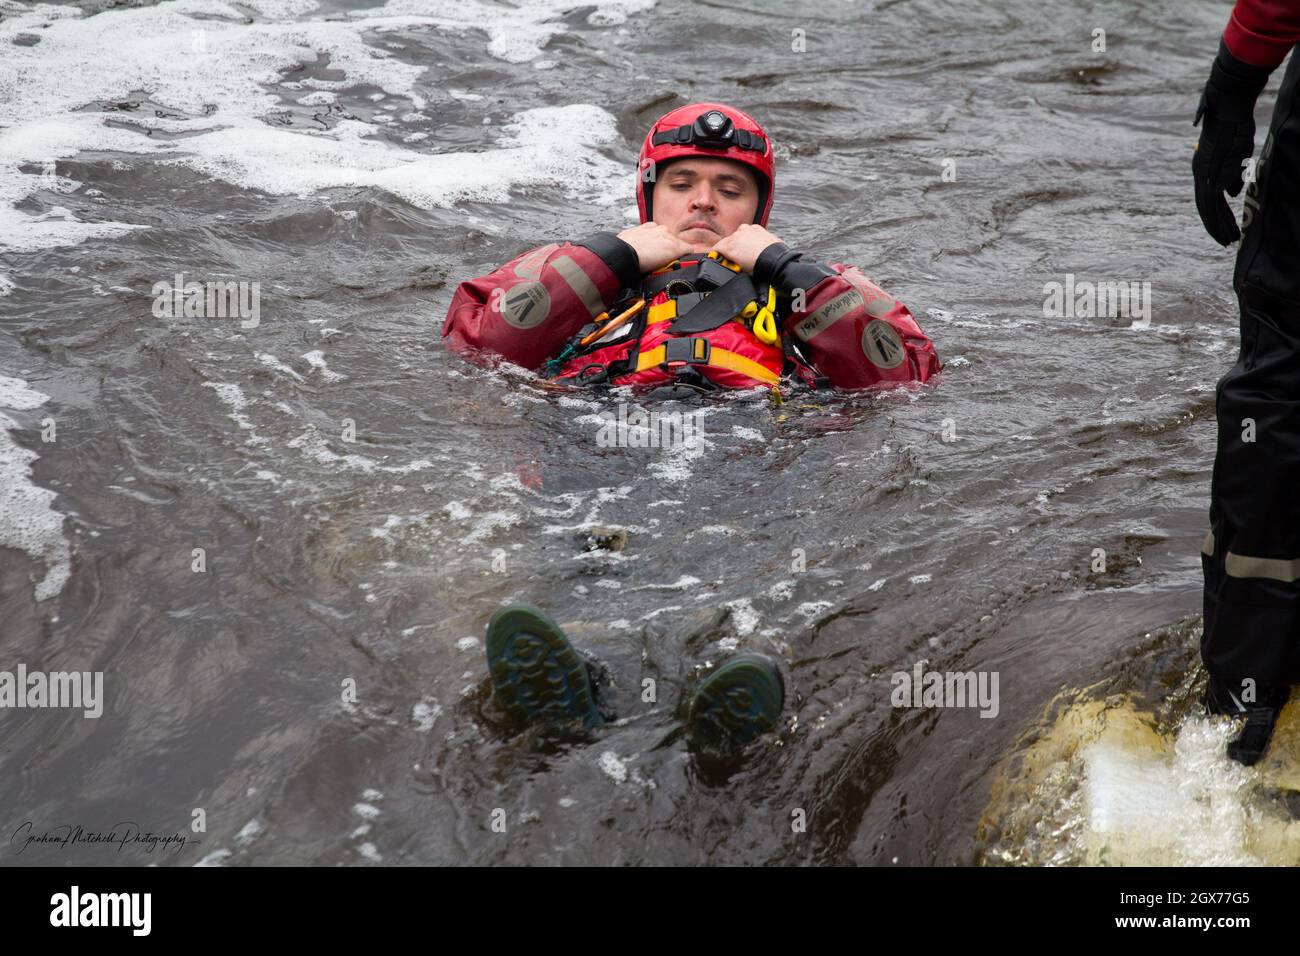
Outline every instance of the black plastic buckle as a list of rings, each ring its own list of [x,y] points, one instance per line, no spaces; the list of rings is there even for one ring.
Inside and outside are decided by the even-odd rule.
[[[707,338],[697,337],[682,337],[669,339],[665,343],[665,358],[661,365],[666,366],[674,363],[697,364],[708,364],[711,354],[711,343]]]
[[[736,276],[735,272],[713,259],[705,259],[700,262],[696,280],[697,287],[704,291],[710,291],[723,285],[732,280]]]

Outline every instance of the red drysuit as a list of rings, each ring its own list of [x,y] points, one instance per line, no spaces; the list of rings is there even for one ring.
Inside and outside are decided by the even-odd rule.
[[[776,242],[762,253],[752,272],[756,286],[776,288],[778,325],[785,346],[762,343],[744,323],[736,319],[691,338],[709,340],[711,347],[696,350],[695,370],[719,387],[745,387],[770,383],[769,377],[754,366],[845,389],[927,381],[942,368],[933,346],[906,307],[853,266],[816,263]],[[611,233],[600,233],[579,242],[552,243],[527,252],[489,274],[460,284],[441,331],[448,347],[457,351],[482,350],[529,369],[538,369],[599,315],[641,293],[643,280],[634,249]],[[568,378],[594,363],[610,365],[608,384],[657,384],[672,381],[683,363],[674,361],[634,368],[628,356],[649,355],[673,335],[667,322],[647,322],[648,309],[629,333],[565,364],[558,376]],[[679,266],[690,266],[702,257],[696,254],[679,260]],[[652,304],[663,302],[669,295],[661,290],[650,298]],[[714,362],[697,359],[711,353]]]

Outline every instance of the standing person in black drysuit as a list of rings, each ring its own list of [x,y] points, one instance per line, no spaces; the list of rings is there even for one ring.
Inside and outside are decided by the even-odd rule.
[[[1204,704],[1210,713],[1246,718],[1244,727],[1226,749],[1232,759],[1251,766],[1265,754],[1279,713],[1300,676],[1300,56],[1292,55],[1276,102],[1272,122],[1247,189],[1241,229],[1245,231],[1236,259],[1234,286],[1241,307],[1240,351],[1237,362],[1218,384],[1216,410],[1219,434],[1211,487],[1210,528],[1202,550],[1205,612],[1201,654],[1210,678]],[[1225,246],[1242,237],[1224,192],[1236,197],[1243,187],[1244,166],[1254,150],[1254,105],[1269,76],[1300,38],[1300,0],[1236,0],[1194,122],[1203,124],[1193,163],[1197,210],[1209,234]]]

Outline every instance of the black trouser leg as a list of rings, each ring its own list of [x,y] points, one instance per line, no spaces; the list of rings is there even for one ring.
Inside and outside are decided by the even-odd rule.
[[[1214,676],[1237,685],[1248,677],[1262,687],[1300,680],[1300,104],[1296,98],[1300,59],[1293,51],[1258,163],[1256,181],[1248,187],[1242,240],[1233,281],[1241,311],[1241,349],[1237,362],[1217,386],[1218,441],[1211,486],[1210,531],[1202,551],[1205,626],[1201,649],[1203,662]]]

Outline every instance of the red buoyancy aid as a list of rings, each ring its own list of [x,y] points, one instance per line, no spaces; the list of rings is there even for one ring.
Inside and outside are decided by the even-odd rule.
[[[798,372],[811,385],[817,374],[794,354],[787,355],[779,339],[775,344],[763,341],[739,315],[713,328],[692,333],[674,333],[670,328],[678,315],[676,298],[667,287],[653,294],[626,334],[610,333],[617,341],[568,360],[558,371],[558,379],[580,384],[595,382],[612,385],[655,386],[674,382],[687,368],[719,387],[733,389],[770,387],[779,383],[789,357]],[[648,278],[657,278],[695,264],[698,259],[677,260]]]

